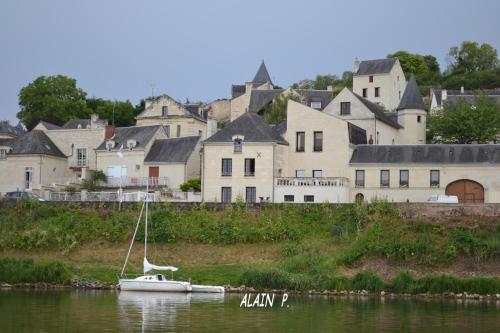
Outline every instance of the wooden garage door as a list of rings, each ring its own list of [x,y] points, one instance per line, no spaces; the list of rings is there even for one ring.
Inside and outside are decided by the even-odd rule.
[[[446,189],[446,195],[454,195],[458,196],[459,202],[462,203],[484,203],[484,189],[482,185],[474,181],[464,179],[455,181],[449,184]]]

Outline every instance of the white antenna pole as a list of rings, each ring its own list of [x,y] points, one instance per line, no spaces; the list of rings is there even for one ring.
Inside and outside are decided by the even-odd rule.
[[[121,276],[123,276],[131,251],[133,245],[138,229],[142,215],[144,208],[144,202],[141,209],[141,210],[136,226],[129,248],[121,273]]]

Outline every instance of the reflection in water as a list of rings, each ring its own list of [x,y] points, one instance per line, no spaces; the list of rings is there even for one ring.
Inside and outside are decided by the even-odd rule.
[[[147,332],[237,332],[241,333],[270,332],[426,332],[434,333],[459,332],[497,332],[500,325],[500,301],[492,300],[485,302],[470,300],[462,301],[401,299],[357,298],[343,297],[337,298],[290,295],[287,306],[282,308],[276,303],[273,308],[239,308],[243,295],[153,293],[73,290],[69,291],[40,291],[0,290],[0,332]]]
[[[184,311],[188,311],[193,304],[200,303],[217,303],[222,304],[224,301],[224,294],[202,293],[180,293],[121,291],[118,297],[118,303],[123,330],[138,326],[140,320],[141,332],[166,331],[174,331],[177,325],[176,319],[179,312]]]

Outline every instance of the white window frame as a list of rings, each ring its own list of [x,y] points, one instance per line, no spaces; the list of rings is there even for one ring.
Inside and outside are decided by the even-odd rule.
[[[77,148],[76,152],[76,156],[77,160],[76,161],[78,166],[84,167],[87,166],[87,148]]]
[[[322,103],[321,105],[321,101],[313,101],[310,103],[310,107],[314,109],[321,109]]]

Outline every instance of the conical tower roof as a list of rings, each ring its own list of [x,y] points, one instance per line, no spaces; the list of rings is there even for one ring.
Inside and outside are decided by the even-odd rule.
[[[268,82],[272,84],[272,81],[269,74],[264,62],[263,60],[255,76],[252,81],[254,83],[266,83]]]
[[[414,109],[425,110],[425,106],[418,86],[415,78],[413,74],[412,74],[407,84],[402,98],[396,110],[409,109]]]

